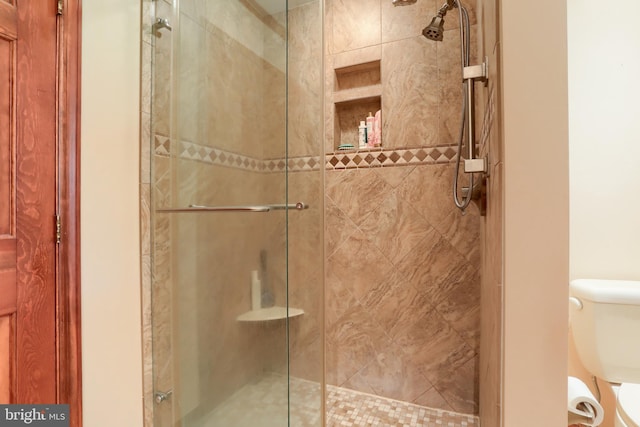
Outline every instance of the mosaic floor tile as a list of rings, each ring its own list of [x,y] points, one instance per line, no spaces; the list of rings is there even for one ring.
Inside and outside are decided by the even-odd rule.
[[[327,386],[327,407],[326,427],[366,427],[370,426],[387,427],[478,427],[480,422],[475,416],[434,409],[366,394],[339,387]],[[288,402],[286,376],[275,374],[267,374],[257,382],[246,385],[198,423],[189,427],[286,427]],[[290,427],[321,427],[321,392],[319,383],[293,378],[291,382]]]
[[[358,427],[371,426],[390,427],[394,426],[409,427],[479,427],[479,420],[475,416],[434,409],[366,394],[338,387],[327,386],[327,427],[349,426]]]

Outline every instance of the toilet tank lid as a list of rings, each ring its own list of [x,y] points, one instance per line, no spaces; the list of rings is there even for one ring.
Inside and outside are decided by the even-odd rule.
[[[570,292],[572,296],[600,303],[640,305],[640,281],[607,280],[597,279],[577,279],[570,282]]]

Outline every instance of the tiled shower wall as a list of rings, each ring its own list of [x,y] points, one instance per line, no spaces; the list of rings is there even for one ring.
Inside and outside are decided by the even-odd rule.
[[[326,289],[326,379],[329,384],[431,407],[471,414],[478,413],[480,293],[480,216],[474,205],[463,216],[453,203],[451,192],[461,104],[458,19],[453,10],[446,19],[444,42],[436,43],[421,36],[422,28],[428,24],[440,5],[436,0],[422,0],[409,7],[394,7],[390,0],[327,0],[325,28],[326,77],[326,219],[327,276]],[[382,150],[334,153],[334,108],[332,101],[335,74],[332,64],[351,57],[351,63],[374,50],[379,50],[383,129]],[[468,2],[473,26],[471,33],[474,46],[476,28],[475,5]]]
[[[483,112],[482,130],[480,137],[480,154],[489,158],[489,176],[487,180],[487,211],[482,223],[482,241],[483,247],[481,297],[482,307],[480,361],[480,392],[481,396],[479,412],[482,426],[501,426],[500,414],[501,410],[501,338],[502,334],[503,254],[502,242],[503,218],[503,142],[501,132],[500,89],[498,0],[483,0],[478,3],[481,20],[479,24],[482,30],[478,48],[488,60],[489,68],[489,76],[488,83],[478,91]]]
[[[144,2],[143,25],[143,88],[153,86],[153,118],[147,115],[144,127],[149,133],[151,119],[154,134],[143,135],[142,156],[148,184],[143,196],[143,222],[148,221],[150,193],[154,201],[154,208],[185,207],[190,204],[217,205],[247,205],[284,203],[286,191],[290,202],[304,201],[310,209],[289,214],[287,240],[285,212],[279,211],[262,214],[155,214],[142,239],[153,242],[153,258],[149,244],[143,258],[149,265],[143,281],[145,344],[145,426],[172,425],[187,413],[191,419],[205,414],[241,387],[266,372],[287,372],[287,341],[284,321],[244,325],[235,318],[250,309],[250,273],[260,269],[260,252],[266,249],[268,281],[278,306],[287,304],[287,278],[289,306],[304,309],[304,316],[291,320],[289,339],[291,374],[319,382],[322,376],[322,206],[321,141],[317,136],[322,133],[321,23],[319,2],[310,2],[289,12],[289,129],[285,110],[286,60],[285,52],[286,15],[267,16],[249,0],[210,2],[199,0],[181,1],[179,18],[169,1]],[[155,16],[171,18],[174,29],[170,34],[165,29],[152,35],[151,21]],[[170,401],[155,406],[152,399],[154,390],[175,390]],[[320,411],[322,397],[318,394],[315,407]],[[150,156],[154,156],[152,170],[147,169]],[[292,256],[287,267],[287,247]],[[143,93],[143,104],[152,97]],[[284,170],[289,170],[288,185]]]

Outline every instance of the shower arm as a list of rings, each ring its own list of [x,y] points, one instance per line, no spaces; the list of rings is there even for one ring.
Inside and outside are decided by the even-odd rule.
[[[474,84],[475,80],[486,81],[488,77],[488,58],[485,57],[485,61],[479,65],[467,66],[463,67],[463,80],[466,84],[467,98],[468,102],[466,103],[467,113],[467,132],[468,158],[464,160],[464,172],[467,173],[487,172],[487,158],[476,158],[475,127]]]

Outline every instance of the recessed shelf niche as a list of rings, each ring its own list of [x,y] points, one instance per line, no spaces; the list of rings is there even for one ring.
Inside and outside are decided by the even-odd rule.
[[[334,115],[334,152],[342,144],[352,144],[358,150],[358,124],[367,117],[369,112],[374,113],[382,108],[382,90],[380,64],[380,59],[349,65],[334,69],[334,89],[333,93]]]

